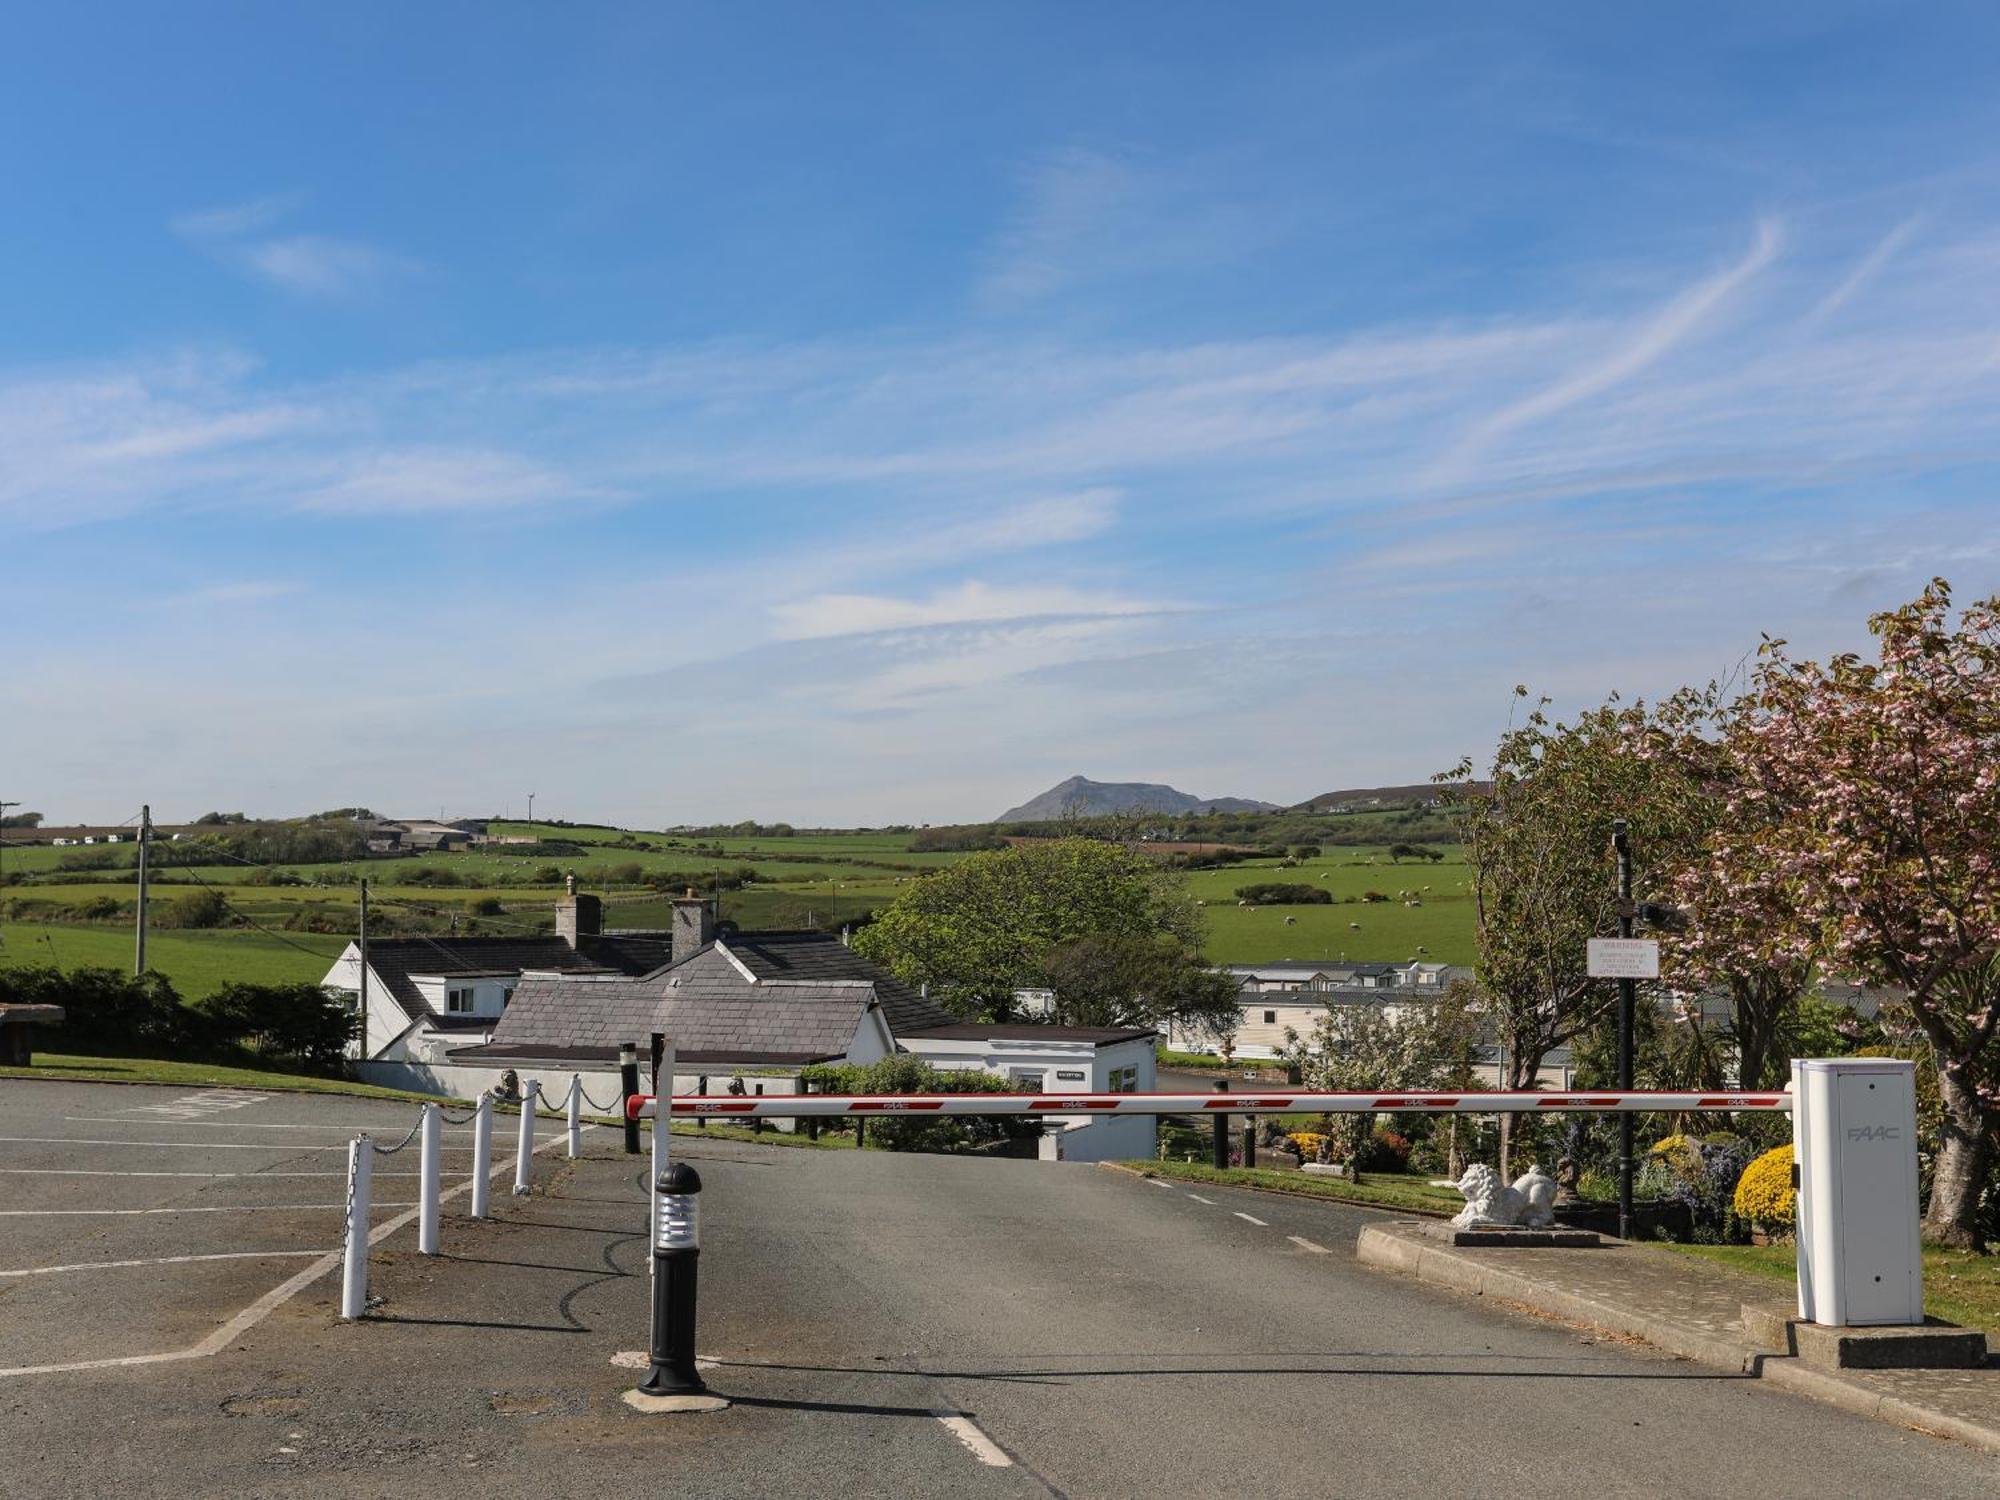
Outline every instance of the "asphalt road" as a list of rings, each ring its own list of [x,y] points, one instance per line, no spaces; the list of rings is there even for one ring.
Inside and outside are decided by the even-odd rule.
[[[377,1256],[375,1317],[340,1325],[329,1276],[207,1360],[0,1380],[0,1494],[409,1495],[417,1483],[535,1495],[1207,1496],[1246,1490],[1267,1496],[1544,1495],[1974,1496],[1996,1494],[2000,1471],[1993,1459],[1704,1369],[1359,1268],[1351,1250],[1366,1212],[1254,1193],[1153,1183],[1098,1168],[675,1141],[704,1176],[701,1347],[734,1407],[711,1416],[641,1417],[618,1400],[635,1375],[611,1361],[645,1342],[644,1170],[601,1131],[584,1162],[549,1162],[535,1197],[495,1200],[504,1218],[481,1226],[448,1216],[443,1257],[425,1260],[399,1235]]]

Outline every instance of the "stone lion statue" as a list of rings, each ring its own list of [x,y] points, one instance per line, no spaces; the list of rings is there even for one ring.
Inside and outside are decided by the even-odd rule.
[[[1469,1165],[1455,1186],[1465,1197],[1467,1206],[1450,1222],[1456,1228],[1544,1228],[1554,1223],[1552,1207],[1557,1191],[1556,1181],[1534,1166],[1510,1185],[1503,1185],[1496,1170],[1482,1163]]]

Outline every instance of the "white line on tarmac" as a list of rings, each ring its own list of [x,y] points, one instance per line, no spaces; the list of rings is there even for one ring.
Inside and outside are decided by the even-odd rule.
[[[237,1120],[207,1120],[165,1121],[127,1116],[95,1117],[63,1116],[64,1122],[97,1123],[120,1123],[171,1128],[220,1128],[236,1130],[260,1129],[273,1130],[334,1130],[351,1134],[365,1132],[386,1133],[392,1126],[379,1121],[343,1124],[335,1122],[313,1123],[278,1123]],[[472,1134],[475,1127],[469,1124],[441,1126],[445,1132]],[[505,1118],[517,1120],[519,1115],[511,1114]],[[496,1114],[496,1128],[500,1118]]]
[[[1194,1201],[1205,1204],[1210,1206],[1214,1206],[1213,1200],[1210,1200],[1190,1192],[1185,1195]]]
[[[300,1171],[209,1172],[187,1171],[127,1171],[100,1169],[20,1169],[0,1168],[0,1175],[50,1175],[108,1177],[230,1179],[243,1178],[325,1178],[346,1177],[342,1170]],[[373,1177],[414,1177],[420,1175],[417,1171],[400,1172],[374,1171]]]
[[[339,1203],[137,1208],[133,1209],[58,1209],[0,1210],[0,1217],[89,1216],[135,1216],[204,1213],[269,1212],[295,1211],[346,1210],[345,1201]],[[415,1207],[410,1202],[374,1202],[370,1208]]]
[[[74,1372],[104,1368],[148,1365],[212,1357],[253,1328],[272,1312],[342,1263],[342,1250],[329,1251],[248,1306],[195,1345],[180,1350],[45,1365],[0,1368],[0,1378]],[[413,1208],[372,1229],[367,1240],[371,1247],[417,1219],[419,1210]],[[515,1172],[518,1156],[496,1163],[490,1175],[493,1179]],[[466,1181],[442,1192],[441,1203],[469,1192],[473,1184]],[[559,1134],[533,1148],[536,1153],[565,1139]],[[601,1128],[587,1123],[584,1130]]]
[[[1146,1178],[1145,1181],[1156,1187],[1171,1190],[1172,1186],[1171,1184],[1163,1180],[1155,1178]]]
[[[958,1413],[939,1411],[934,1414],[939,1422],[959,1440],[982,1464],[997,1468],[1013,1466],[1012,1458],[988,1437],[970,1418]]]
[[[330,1145],[308,1145],[284,1143],[260,1144],[136,1140],[0,1136],[0,1143],[18,1143],[155,1148],[175,1148],[197,1150],[235,1149],[296,1154],[312,1152],[344,1152],[347,1148],[345,1143]],[[456,1147],[447,1149],[463,1150]]]
[[[1327,1248],[1308,1239],[1294,1235],[1286,1236],[1290,1242],[1309,1252],[1319,1254],[1326,1254],[1331,1253]]]
[[[1268,1223],[1245,1212],[1237,1211],[1234,1216],[1258,1227],[1268,1227]]]
[[[278,1258],[310,1258],[330,1252],[316,1250],[276,1250],[200,1254],[148,1259],[136,1259],[70,1264],[15,1270],[0,1270],[0,1278],[12,1278],[107,1269],[143,1267],[241,1259]]]

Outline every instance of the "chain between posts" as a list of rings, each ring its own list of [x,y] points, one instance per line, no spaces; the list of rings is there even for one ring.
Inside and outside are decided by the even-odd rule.
[[[370,1142],[371,1148],[377,1155],[386,1156],[394,1155],[406,1148],[422,1129],[423,1119],[421,1112],[418,1118],[404,1138],[395,1146],[386,1148]]]

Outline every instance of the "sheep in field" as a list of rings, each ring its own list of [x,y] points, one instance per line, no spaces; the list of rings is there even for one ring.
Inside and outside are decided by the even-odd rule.
[[[1284,920],[1285,926],[1292,926],[1297,924],[1297,918],[1293,916],[1287,916]]]

